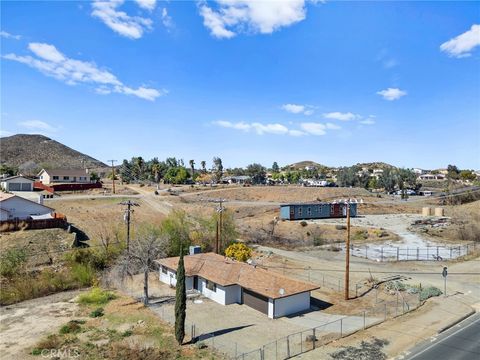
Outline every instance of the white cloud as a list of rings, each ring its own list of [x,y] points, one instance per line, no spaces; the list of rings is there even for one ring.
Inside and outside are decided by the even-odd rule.
[[[471,55],[470,51],[471,51],[476,47],[480,45],[480,24],[474,24],[469,30],[448,41],[444,43],[440,46],[441,51],[446,52],[449,56],[458,58],[467,57]]]
[[[108,94],[113,92],[136,96],[151,101],[160,96],[164,95],[169,92],[163,89],[159,90],[142,86],[136,89],[130,87],[123,84],[115,75],[108,71],[98,68],[95,63],[82,61],[68,58],[52,45],[43,43],[30,43],[27,47],[38,57],[26,56],[19,56],[15,54],[8,54],[3,57],[6,59],[16,61],[27,65],[38,70],[44,74],[53,77],[70,85],[76,85],[80,83],[92,84],[96,86],[95,91],[100,94]]]
[[[240,0],[216,0],[217,5],[217,9],[210,8],[205,0],[199,4],[199,11],[204,20],[204,25],[209,28],[212,36],[219,38],[231,38],[240,33],[246,32],[268,34],[273,32],[281,28],[304,20],[306,15],[305,0],[260,1]]]
[[[171,17],[171,16],[168,15],[168,12],[166,8],[163,8],[162,11],[162,22],[165,27],[169,30],[174,27],[174,23]]]
[[[301,124],[301,128],[307,133],[314,135],[320,136],[326,134],[326,125],[319,123],[307,122],[309,123],[303,123]]]
[[[373,125],[375,124],[375,120],[371,118],[367,118],[367,119],[362,120],[361,119],[360,124],[367,125]]]
[[[21,38],[21,36],[19,35],[14,35],[9,33],[5,31],[0,31],[0,37],[2,37],[7,39],[11,39],[20,40]]]
[[[325,126],[327,129],[334,130],[340,130],[341,128],[340,126],[332,123],[326,123]]]
[[[49,124],[43,121],[37,120],[28,120],[30,121],[25,121],[18,123],[18,125],[31,131],[36,131],[53,132],[57,131],[57,128],[52,126]]]
[[[313,114],[314,112],[314,107],[309,105],[288,104],[287,104],[285,104],[281,106],[282,109],[290,113],[296,114],[300,114],[301,113],[308,116]]]
[[[399,89],[400,88],[387,88],[389,89],[382,90],[377,92],[378,95],[380,95],[386,100],[390,101],[397,100],[406,95],[407,95],[407,92]]]
[[[156,0],[135,0],[138,5],[142,8],[150,11],[154,10],[156,6]]]
[[[148,18],[136,16],[130,16],[126,13],[122,11],[118,11],[117,8],[123,4],[125,0],[119,0],[103,1],[97,0],[92,3],[93,10],[91,15],[98,18],[106,25],[119,34],[128,38],[135,39],[140,39],[143,35],[144,31],[152,29],[152,20]],[[144,4],[152,2],[144,1],[138,1]]]
[[[324,118],[338,120],[343,121],[347,121],[354,120],[360,118],[360,115],[355,114],[351,112],[341,113],[343,112],[331,112],[327,113],[324,113],[323,116]]]
[[[307,135],[305,132],[298,130],[289,130],[289,135],[297,137]]]

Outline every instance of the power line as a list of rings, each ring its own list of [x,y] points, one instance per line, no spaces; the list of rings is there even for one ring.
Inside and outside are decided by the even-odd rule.
[[[106,160],[112,163],[112,191],[114,195],[115,193],[115,171],[114,162],[118,161],[116,160]]]

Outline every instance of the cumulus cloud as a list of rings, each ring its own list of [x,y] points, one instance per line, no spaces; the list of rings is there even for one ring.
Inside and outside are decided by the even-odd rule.
[[[212,36],[219,38],[231,38],[243,32],[269,34],[283,27],[289,26],[305,19],[306,15],[305,0],[263,1],[236,0],[216,0],[216,8],[210,7],[205,0],[199,4],[199,11],[204,20],[204,25],[209,29]]]
[[[123,36],[132,39],[138,39],[142,37],[144,32],[152,29],[152,20],[145,17],[131,16],[122,11],[118,11],[117,8],[121,6],[124,2],[124,0],[115,0],[107,1],[97,0],[92,3],[92,11],[91,15],[101,20],[106,25],[114,31]],[[148,8],[149,4],[155,3],[155,1],[147,1],[144,0],[136,2],[143,8],[153,10]]]
[[[400,88],[388,88],[377,92],[377,94],[382,96],[384,99],[390,101],[397,100],[406,95],[407,95],[407,92],[399,89]]]
[[[18,123],[18,125],[31,131],[52,132],[58,131],[57,130],[57,128],[43,121],[37,120],[27,120],[29,121],[25,121]]]
[[[446,42],[440,45],[440,49],[447,54],[452,57],[461,58],[471,56],[471,51],[476,47],[480,45],[480,24],[474,24],[469,30]]]
[[[0,37],[2,37],[7,39],[11,39],[20,40],[21,38],[21,36],[19,35],[14,35],[9,33],[5,31],[0,31]]]
[[[283,104],[281,108],[286,111],[290,113],[297,114],[312,115],[314,112],[314,107],[309,105],[288,104]]]
[[[321,136],[326,134],[326,130],[327,128],[325,124],[319,123],[309,122],[307,123],[302,123],[301,126],[302,130],[303,130],[307,133],[313,135]]]
[[[72,59],[67,57],[52,45],[44,43],[31,43],[27,46],[36,57],[28,56],[20,56],[11,53],[4,56],[5,59],[20,62],[38,70],[44,74],[53,77],[70,85],[76,85],[80,83],[85,83],[94,85],[98,94],[108,94],[112,92],[136,96],[140,98],[152,101],[169,92],[163,89],[159,90],[142,86],[136,89],[130,87],[123,84],[115,75],[108,71],[101,69],[94,63]]]
[[[151,11],[155,9],[156,5],[156,0],[135,0],[135,2],[142,8]]]
[[[343,121],[348,121],[355,120],[360,118],[360,115],[349,112],[344,113],[342,112],[328,112],[330,113],[325,113],[324,112],[323,117],[327,119],[331,119]]]

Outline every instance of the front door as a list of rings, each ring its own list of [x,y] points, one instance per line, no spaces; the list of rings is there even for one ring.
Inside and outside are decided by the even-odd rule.
[[[194,276],[193,283],[194,281],[193,288],[196,290],[198,290],[198,276]]]

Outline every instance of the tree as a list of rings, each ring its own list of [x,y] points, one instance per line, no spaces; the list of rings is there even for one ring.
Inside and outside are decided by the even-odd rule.
[[[195,228],[196,238],[196,243],[202,246],[202,251],[211,251],[215,248],[214,243],[216,236],[216,230],[217,222],[220,222],[220,216],[219,212],[215,211],[210,218],[199,217],[195,219],[197,223]],[[235,223],[233,212],[223,207],[221,226],[219,230],[220,232],[220,253],[223,253],[224,249],[236,240],[238,234]]]
[[[168,256],[179,256],[181,250],[181,246],[188,247],[191,243],[190,235],[192,224],[188,219],[185,212],[178,210],[173,210],[168,216],[162,223],[162,231],[167,241],[167,247],[166,251]]]
[[[416,185],[416,175],[412,170],[403,168],[401,168],[397,170],[397,177],[398,187],[402,192],[402,199],[408,197],[406,190],[410,188],[411,189],[415,189]]]
[[[128,183],[132,182],[132,180],[134,180],[130,163],[129,164],[128,160],[124,159],[120,168],[119,172],[123,182]]]
[[[186,293],[185,276],[185,272],[183,252],[183,245],[180,248],[180,256],[177,269],[176,282],[176,290],[175,313],[175,336],[177,341],[179,345],[182,345],[184,339],[185,333],[186,304]]]
[[[214,157],[213,160],[213,166],[212,171],[214,172],[217,183],[221,178],[223,174],[223,166],[221,158],[217,157]]]
[[[17,168],[13,166],[5,165],[1,164],[3,165],[0,165],[0,174],[5,174],[9,176],[13,176],[17,174],[18,170]]]
[[[337,182],[339,186],[346,187],[355,186],[358,181],[357,170],[358,169],[354,166],[350,167],[341,167],[337,173]]]
[[[274,173],[278,173],[280,169],[278,163],[275,161],[272,166],[272,172]]]
[[[94,171],[90,172],[90,178],[92,182],[98,182],[100,179],[99,175],[95,172]]]
[[[450,179],[454,180],[458,180],[460,172],[456,165],[448,165],[447,170],[447,177]]]
[[[261,164],[255,163],[247,166],[246,170],[246,174],[250,176],[252,178],[252,182],[255,184],[261,184],[265,182],[266,176],[266,169]]]
[[[121,279],[125,279],[126,275],[130,277],[138,273],[143,273],[144,277],[143,282],[144,287],[143,304],[148,305],[149,301],[148,278],[149,272],[155,270],[154,261],[165,256],[168,244],[167,239],[162,233],[160,229],[149,225],[143,225],[138,232],[136,239],[130,243],[129,251],[122,256],[119,261],[118,268]]]
[[[202,160],[201,162],[201,166],[203,173],[206,173],[206,161]]]
[[[177,167],[179,165],[175,157],[170,157],[166,159],[166,162],[167,168]]]
[[[391,192],[395,190],[395,185],[396,187],[397,181],[396,174],[394,170],[389,168],[385,168],[381,175],[379,177],[378,184],[385,189],[386,192]]]
[[[191,169],[191,176],[193,179],[195,170],[194,168],[195,162],[194,160],[189,160],[189,164]]]
[[[464,180],[462,181],[466,181],[468,180],[472,181],[476,180],[476,176],[474,172],[471,170],[462,170],[459,175],[460,179]]]

